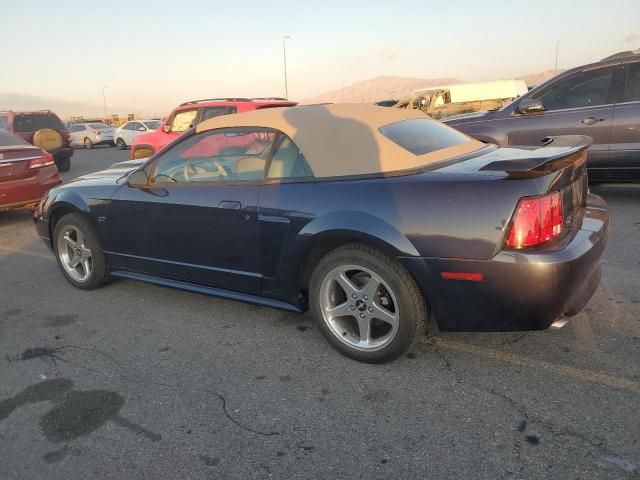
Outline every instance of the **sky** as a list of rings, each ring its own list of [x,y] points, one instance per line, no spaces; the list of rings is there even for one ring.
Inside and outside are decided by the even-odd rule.
[[[102,112],[103,88],[109,112],[131,112],[164,115],[177,104],[190,99],[230,96],[284,96],[282,35],[290,35],[286,42],[289,97],[297,101],[358,81],[384,75],[426,78],[451,77],[471,81],[511,78],[554,68],[556,43],[559,39],[559,69],[596,61],[615,52],[640,48],[640,0],[511,0],[456,1],[404,0],[281,1],[119,0],[0,0],[3,45],[0,51],[0,109],[7,108],[36,96],[82,114]]]

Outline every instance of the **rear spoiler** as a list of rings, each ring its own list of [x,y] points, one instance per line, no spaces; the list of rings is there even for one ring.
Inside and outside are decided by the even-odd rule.
[[[515,159],[492,162],[479,169],[483,171],[495,171],[506,172],[511,178],[533,178],[546,175],[551,172],[560,170],[576,163],[582,166],[586,161],[586,150],[592,143],[591,137],[579,135],[568,135],[564,136],[546,137],[541,141],[542,147],[525,146],[516,148],[529,151],[533,154],[529,157],[523,155]]]

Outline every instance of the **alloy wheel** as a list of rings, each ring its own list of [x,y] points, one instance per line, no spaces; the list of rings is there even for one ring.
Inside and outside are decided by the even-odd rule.
[[[372,351],[382,349],[394,340],[398,330],[400,313],[396,296],[390,287],[379,275],[367,268],[356,265],[342,265],[330,271],[323,280],[320,289],[320,306],[323,318],[330,331],[341,341],[350,347],[364,351]]]
[[[67,274],[74,280],[80,282],[85,282],[90,278],[93,267],[93,262],[92,253],[89,247],[87,246],[85,236],[76,226],[68,225],[59,233],[57,247],[59,259],[62,265]]]

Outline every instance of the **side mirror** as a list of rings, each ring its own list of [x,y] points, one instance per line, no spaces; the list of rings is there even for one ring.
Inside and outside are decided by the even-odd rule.
[[[144,132],[145,131],[146,131],[145,127],[141,126],[142,127],[138,127],[138,131]]]
[[[137,170],[130,174],[127,180],[127,186],[134,188],[139,188],[147,186],[148,182],[148,176],[144,170]]]
[[[532,114],[544,112],[546,109],[540,100],[536,99],[523,99],[518,106],[517,112],[521,114]]]
[[[168,124],[163,124],[162,129],[164,133],[170,133],[171,131],[171,126]]]

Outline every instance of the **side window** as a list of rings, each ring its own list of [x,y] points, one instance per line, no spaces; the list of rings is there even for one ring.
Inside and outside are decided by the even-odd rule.
[[[195,125],[195,123],[198,111],[196,109],[192,110],[187,110],[181,111],[176,113],[170,123],[172,132],[183,132]]]
[[[138,122],[131,122],[131,130],[135,131],[139,131],[141,127],[143,128],[142,124]]]
[[[134,122],[129,122],[122,127],[125,130],[133,130],[134,128],[133,129]]]
[[[280,135],[277,148],[272,158],[268,173],[266,178],[275,179],[312,178],[314,177],[313,173],[300,149],[297,146],[288,136]]]
[[[220,181],[258,181],[263,179],[266,163],[276,137],[276,133],[268,129],[244,128],[228,128],[208,131],[193,136],[163,153],[156,161],[151,177],[151,183],[213,182]]]
[[[610,88],[613,72],[613,68],[607,68],[583,72],[573,77],[559,81],[537,97],[543,104],[548,111],[572,108],[588,107],[602,105],[609,103],[609,99]]]
[[[640,101],[640,63],[629,64],[629,69],[627,79],[627,83],[625,101],[628,102],[636,101]],[[0,124],[0,128],[2,128],[1,122]]]
[[[7,116],[0,116],[0,129],[5,130],[7,130],[8,125],[8,121]]]
[[[201,122],[210,118],[213,118],[218,116],[225,115],[238,112],[236,107],[219,106],[214,107],[203,107],[202,112],[200,123]]]

